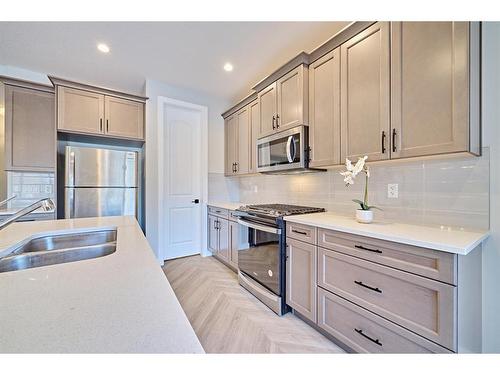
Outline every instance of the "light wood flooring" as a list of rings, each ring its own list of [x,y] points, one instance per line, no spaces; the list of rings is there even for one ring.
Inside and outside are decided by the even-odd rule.
[[[167,261],[163,269],[202,345],[207,353],[343,353],[343,350],[291,313],[279,317],[238,284],[237,274],[212,257],[193,256]]]

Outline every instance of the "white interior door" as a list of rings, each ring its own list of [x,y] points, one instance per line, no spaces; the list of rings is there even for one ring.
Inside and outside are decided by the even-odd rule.
[[[164,149],[159,151],[163,157],[163,181],[160,186],[160,202],[163,206],[159,213],[164,217],[160,222],[160,236],[164,240],[159,242],[163,247],[163,259],[169,259],[191,255],[200,254],[202,247],[202,159],[202,127],[204,111],[193,106],[184,106],[180,104],[166,102],[164,106],[163,119],[163,141]]]

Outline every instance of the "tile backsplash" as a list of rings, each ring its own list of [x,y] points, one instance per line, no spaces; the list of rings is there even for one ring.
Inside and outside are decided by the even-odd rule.
[[[379,207],[384,211],[375,211],[376,220],[391,221],[423,225],[438,225],[460,227],[471,229],[488,229],[489,222],[489,148],[483,148],[483,157],[460,156],[437,159],[396,161],[375,163],[370,165],[371,175],[369,183],[369,203]],[[275,202],[323,207],[340,215],[352,216],[357,206],[351,199],[362,199],[364,184],[364,176],[355,181],[354,186],[346,187],[340,174],[342,167],[336,167],[326,172],[300,175],[259,175],[236,178],[226,178],[214,175],[209,181],[209,197],[213,200],[221,200],[240,201],[246,203],[264,203]],[[388,184],[398,184],[399,198],[388,198]],[[225,192],[220,197],[214,198],[219,192]],[[237,182],[238,189],[234,186]]]
[[[9,203],[9,208],[22,208],[40,199],[47,198],[54,198],[54,174],[52,173],[15,172],[7,172],[7,195],[8,197],[16,195],[16,198]]]

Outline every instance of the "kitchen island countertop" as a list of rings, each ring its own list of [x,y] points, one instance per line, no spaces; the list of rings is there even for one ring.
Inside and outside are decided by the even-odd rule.
[[[114,253],[98,258],[10,272],[0,273],[0,353],[179,353],[204,353],[203,349],[137,222],[133,217],[122,216],[18,223],[12,224],[0,232],[0,254],[14,247],[20,242],[44,234],[86,231],[98,229],[117,229],[117,249]]]

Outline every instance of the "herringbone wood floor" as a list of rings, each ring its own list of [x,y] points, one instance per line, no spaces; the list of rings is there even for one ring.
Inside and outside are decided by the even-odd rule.
[[[211,257],[194,256],[167,261],[163,269],[200,341],[207,353],[342,353],[344,351],[291,313],[279,317],[238,284],[237,275],[217,260]]]

